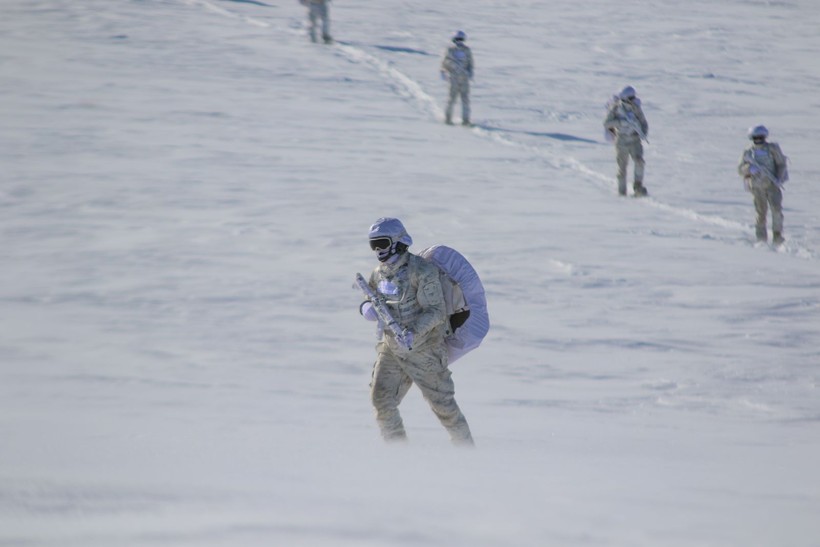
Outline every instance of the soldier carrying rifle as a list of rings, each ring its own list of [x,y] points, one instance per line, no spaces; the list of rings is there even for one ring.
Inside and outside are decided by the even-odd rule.
[[[473,441],[469,426],[455,399],[445,337],[448,332],[448,317],[438,267],[408,250],[413,241],[398,218],[380,218],[369,228],[369,243],[379,262],[367,280],[356,276],[367,298],[360,306],[360,312],[365,319],[379,323],[381,334],[378,344],[371,385],[371,397],[382,436],[386,441],[405,440],[406,434],[398,406],[414,382],[441,423],[447,430],[453,443],[471,445]]]
[[[756,217],[755,227],[757,241],[767,242],[767,211],[771,208],[773,238],[774,245],[780,245],[785,241],[783,237],[783,214],[782,209],[783,185],[788,179],[787,159],[776,142],[767,142],[769,131],[763,124],[749,129],[747,134],[752,143],[742,154],[738,166],[738,172],[743,177],[746,189],[753,194]]]
[[[627,191],[626,181],[628,161],[631,156],[634,163],[633,184],[633,190],[636,197],[647,195],[647,190],[643,183],[645,163],[643,156],[642,140],[647,141],[648,124],[641,106],[641,100],[637,97],[634,87],[626,86],[610,103],[607,116],[604,122],[604,126],[614,140],[616,152],[618,191],[620,195],[626,195]]]

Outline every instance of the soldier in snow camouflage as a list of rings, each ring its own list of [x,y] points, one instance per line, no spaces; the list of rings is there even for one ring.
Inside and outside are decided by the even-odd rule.
[[[380,218],[371,227],[369,235],[371,248],[376,252],[380,263],[371,274],[368,285],[385,300],[393,317],[407,330],[410,349],[403,347],[389,329],[382,329],[381,338],[376,347],[378,356],[374,366],[371,388],[371,397],[382,436],[387,441],[407,439],[398,406],[414,382],[439,420],[449,433],[453,443],[472,445],[473,441],[468,424],[454,397],[454,385],[448,365],[448,355],[445,340],[448,321],[438,268],[434,265],[407,250],[413,241],[398,218]],[[370,300],[360,305],[360,312],[367,320],[378,321],[378,316]]]
[[[648,124],[641,107],[641,102],[632,86],[627,86],[614,99],[610,106],[607,116],[604,122],[604,127],[614,136],[616,153],[618,193],[625,196],[627,192],[626,180],[629,157],[634,161],[633,185],[634,196],[643,196],[648,193],[643,183],[645,163],[643,156],[643,148],[641,140],[646,139],[648,132]]]
[[[473,78],[474,73],[473,58],[470,48],[465,44],[466,34],[462,31],[458,31],[452,38],[453,44],[448,47],[441,65],[441,78],[449,82],[449,98],[445,113],[445,121],[448,125],[452,125],[452,113],[456,99],[460,96],[462,107],[462,125],[471,125],[470,118],[470,82]]]
[[[787,160],[777,143],[767,142],[768,130],[764,125],[758,125],[748,130],[748,137],[753,143],[742,153],[738,167],[738,172],[743,177],[747,190],[753,194],[756,213],[756,239],[765,243],[768,239],[767,228],[767,211],[771,208],[773,238],[773,244],[778,245],[784,242],[783,234],[782,186],[788,179]]]
[[[317,42],[317,28],[320,20],[321,22],[321,34],[323,41],[327,44],[332,43],[332,38],[330,34],[329,5],[330,0],[300,0],[300,3],[308,7],[309,27],[309,33],[312,42]]]

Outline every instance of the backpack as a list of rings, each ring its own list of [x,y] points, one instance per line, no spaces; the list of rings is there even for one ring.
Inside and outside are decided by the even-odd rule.
[[[775,155],[782,159],[782,170],[780,179],[779,184],[781,185],[789,180],[788,165],[788,157],[783,154],[779,144],[775,143],[770,143],[770,149],[772,148],[776,150]]]
[[[435,245],[420,252],[420,257],[433,264],[439,269],[440,277],[449,323],[448,333],[445,339],[448,348],[449,364],[453,362],[479,346],[489,330],[490,325],[484,288],[478,275],[466,258],[457,251],[444,245]]]
[[[607,102],[605,106],[607,113],[607,118],[611,109],[618,103],[619,99],[617,94],[613,94],[611,98]],[[605,141],[610,143],[614,143],[615,139],[615,131],[604,127],[604,135]]]

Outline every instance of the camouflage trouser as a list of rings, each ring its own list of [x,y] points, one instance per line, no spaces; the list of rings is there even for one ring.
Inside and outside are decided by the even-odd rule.
[[[462,109],[462,123],[470,123],[470,100],[469,95],[470,89],[469,78],[466,76],[460,76],[450,75],[449,99],[445,111],[445,118],[448,123],[452,121],[452,113],[456,99],[460,97]]]
[[[782,196],[782,191],[778,186],[768,181],[761,183],[756,182],[750,186],[754,199],[754,204],[756,211],[756,221],[755,223],[757,240],[767,241],[767,218],[768,208],[771,207],[772,223],[772,231],[778,233],[782,233],[783,227]]]
[[[633,138],[619,138],[616,142],[616,153],[618,190],[620,194],[626,195],[626,182],[628,161],[630,157],[633,159],[634,165],[633,182],[638,184],[643,182],[645,162],[643,156],[643,147],[640,139],[637,135]]]
[[[407,438],[398,407],[401,401],[413,383],[417,385],[436,416],[449,433],[452,441],[457,444],[473,444],[469,426],[454,398],[454,385],[446,361],[446,349],[422,348],[416,349],[405,358],[398,357],[388,350],[379,352],[374,368],[371,389],[371,398],[382,435],[385,440],[401,440]]]
[[[310,25],[309,29],[311,40],[315,43],[317,39],[316,33],[318,20],[321,20],[322,28],[322,39],[327,42],[331,40],[329,25],[330,25],[327,5],[324,3],[321,4],[311,3],[309,5],[309,17]]]

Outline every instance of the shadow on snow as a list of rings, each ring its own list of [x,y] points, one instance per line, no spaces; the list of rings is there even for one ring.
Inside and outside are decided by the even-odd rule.
[[[375,44],[375,45],[370,46],[380,50],[397,53],[406,53],[425,56],[434,56],[434,55],[423,50],[420,50],[407,47],[393,46]],[[337,41],[339,44],[356,47],[362,47],[367,45],[362,43],[343,41]]]
[[[476,124],[476,127],[492,132],[499,132],[521,134],[539,137],[545,137],[568,142],[580,142],[592,144],[606,144],[599,141],[589,139],[561,133],[541,132],[518,130],[507,129],[480,124]]]
[[[277,7],[270,4],[267,4],[263,2],[256,0],[222,0],[225,1],[239,3],[251,4],[260,6],[269,7]]]

